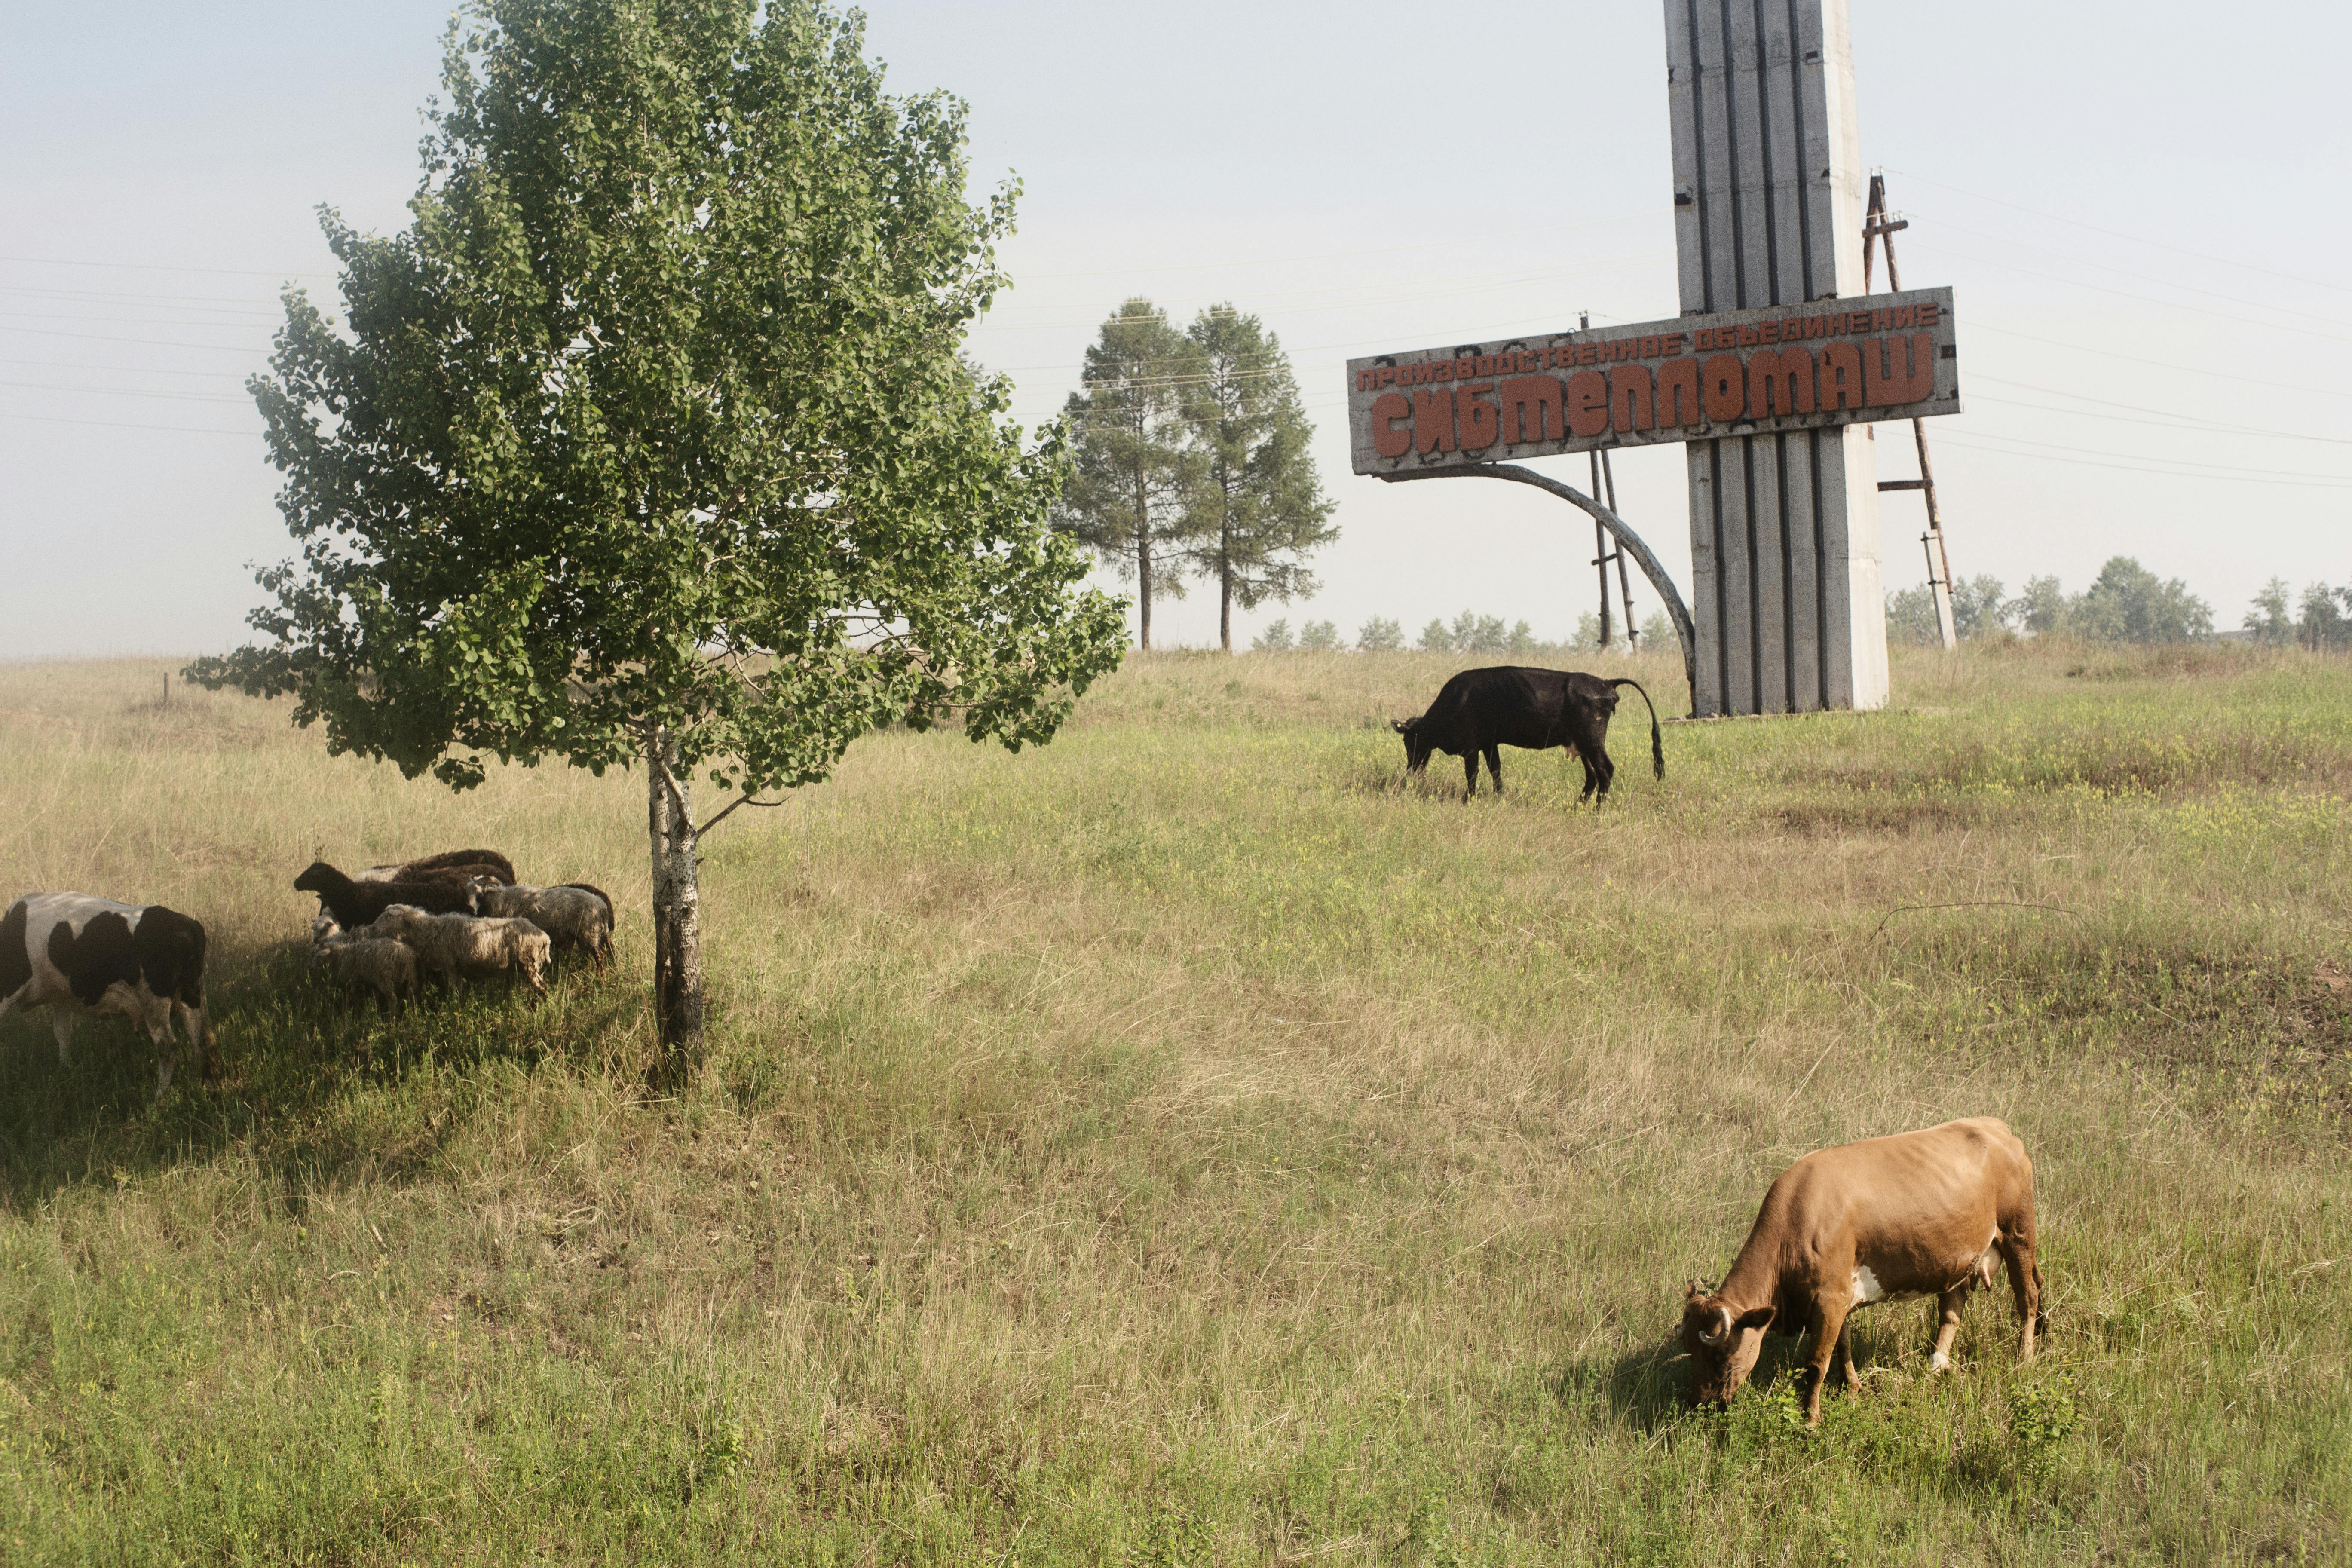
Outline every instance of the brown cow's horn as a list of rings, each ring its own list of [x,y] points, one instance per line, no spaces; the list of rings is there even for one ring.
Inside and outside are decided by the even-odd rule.
[[[1731,1314],[1727,1307],[1717,1307],[1717,1312],[1720,1327],[1713,1331],[1703,1331],[1699,1336],[1701,1343],[1710,1346],[1722,1345],[1729,1340],[1731,1332]]]

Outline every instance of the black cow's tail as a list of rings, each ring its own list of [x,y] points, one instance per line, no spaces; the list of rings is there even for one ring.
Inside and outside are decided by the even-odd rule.
[[[1654,704],[1638,682],[1629,678],[1613,678],[1606,683],[1614,688],[1632,687],[1643,696],[1651,716],[1654,777],[1663,779],[1664,770],[1661,731]]]

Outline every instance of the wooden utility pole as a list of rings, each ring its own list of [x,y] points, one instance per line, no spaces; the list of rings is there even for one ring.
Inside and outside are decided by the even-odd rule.
[[[1924,495],[1928,528],[1922,540],[1942,646],[1948,650],[1957,647],[1956,626],[1952,605],[1952,578],[1923,420],[1915,416],[1913,424],[1920,477],[1915,480],[1879,481],[1879,490],[1917,489]],[[1869,290],[1874,243],[1884,241],[1891,289],[1901,290],[1893,236],[1907,226],[1907,219],[1890,219],[1886,210],[1883,173],[1871,174],[1864,226],[1864,292]]]
[[[1612,618],[1608,566],[1612,560],[1618,566],[1620,597],[1624,612],[1626,642],[1630,650],[1639,651],[1639,634],[1630,597],[1629,581],[1622,550],[1616,549],[1596,516],[1596,556],[1592,563],[1598,571],[1600,646],[1605,649],[1612,642]],[[1606,449],[1596,448],[1590,452],[1592,498],[1602,500],[1613,514],[1616,510],[1613,477]],[[1590,330],[1589,313],[1580,313],[1580,330]]]

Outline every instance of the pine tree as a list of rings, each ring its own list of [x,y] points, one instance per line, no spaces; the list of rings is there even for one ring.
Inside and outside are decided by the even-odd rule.
[[[1244,315],[1228,302],[1202,311],[1187,334],[1198,358],[1193,377],[1185,385],[1185,408],[1200,468],[1185,526],[1187,559],[1198,574],[1220,586],[1220,646],[1231,652],[1233,609],[1313,595],[1319,584],[1305,564],[1306,554],[1338,537],[1328,520],[1335,506],[1322,492],[1308,447],[1312,433],[1286,354],[1255,317]]]
[[[1087,352],[1083,394],[1072,394],[1066,409],[1076,461],[1056,511],[1056,525],[1138,584],[1139,646],[1150,649],[1154,599],[1182,597],[1181,562],[1166,560],[1182,536],[1202,464],[1188,442],[1182,395],[1197,370],[1198,352],[1148,300],[1133,297],[1103,323],[1097,343]]]

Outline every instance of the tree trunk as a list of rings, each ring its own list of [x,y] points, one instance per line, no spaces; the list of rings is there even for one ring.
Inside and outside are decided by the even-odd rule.
[[[688,1065],[700,1049],[704,1026],[705,996],[700,942],[697,865],[698,832],[692,818],[686,781],[677,774],[678,750],[675,737],[665,728],[655,728],[646,736],[655,947],[655,995],[660,1038],[675,1065]]]
[[[1152,595],[1151,559],[1148,535],[1139,532],[1139,647],[1148,652],[1150,647],[1151,601]]]
[[[1219,563],[1221,588],[1221,640],[1223,651],[1230,655],[1233,651],[1231,619],[1233,595],[1233,579],[1230,522],[1221,531]]]

